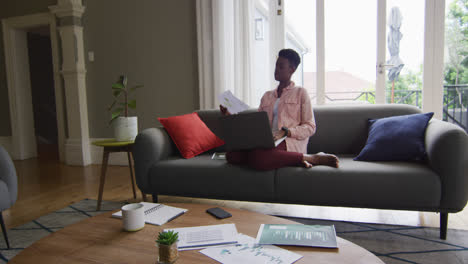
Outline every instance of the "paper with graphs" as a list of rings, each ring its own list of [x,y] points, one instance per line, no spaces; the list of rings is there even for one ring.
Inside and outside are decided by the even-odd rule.
[[[227,108],[228,111],[232,114],[236,114],[245,110],[249,109],[249,106],[233,95],[231,91],[229,90],[228,90],[219,95],[218,99],[219,99],[221,105]]]
[[[238,234],[238,243],[235,245],[207,248],[199,252],[215,260],[225,264],[231,264],[246,263],[253,264],[257,263],[268,264],[290,264],[295,262],[303,256],[296,253],[271,245],[261,245],[255,244],[255,239],[249,236],[242,234]]]

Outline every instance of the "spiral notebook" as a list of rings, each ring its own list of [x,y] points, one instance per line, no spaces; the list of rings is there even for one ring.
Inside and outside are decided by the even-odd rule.
[[[188,211],[187,209],[179,208],[161,204],[144,202],[140,202],[144,206],[145,216],[145,223],[156,225],[162,225],[174,219]],[[112,214],[112,217],[118,218],[122,218],[122,210]]]

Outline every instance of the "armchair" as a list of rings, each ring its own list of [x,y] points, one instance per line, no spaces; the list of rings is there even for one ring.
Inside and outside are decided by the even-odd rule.
[[[13,163],[9,155],[4,148],[0,146],[0,222],[3,234],[8,248],[10,247],[2,214],[3,211],[9,208],[16,202],[17,196],[17,177],[15,168]]]

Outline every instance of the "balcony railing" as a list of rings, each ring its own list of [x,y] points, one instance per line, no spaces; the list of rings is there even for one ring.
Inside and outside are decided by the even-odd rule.
[[[443,103],[444,101],[443,110],[443,120],[456,124],[468,131],[468,114],[467,110],[468,100],[468,83],[463,85],[450,85],[444,86],[444,96]]]
[[[468,132],[468,84],[461,85],[444,85],[443,111],[443,120],[459,125]],[[346,102],[350,102],[375,103],[375,91],[358,91],[354,92],[350,91],[351,92],[329,92],[325,94],[326,101],[331,103]],[[422,107],[422,90],[394,90],[394,101],[393,103],[414,105],[420,108]],[[390,95],[391,91],[387,91],[387,103],[391,103],[390,100],[391,96]],[[312,100],[315,98],[317,94],[310,94]]]

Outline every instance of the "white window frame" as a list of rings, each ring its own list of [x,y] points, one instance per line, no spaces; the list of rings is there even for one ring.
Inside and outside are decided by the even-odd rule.
[[[444,69],[445,21],[445,0],[426,0],[425,17],[424,53],[423,76],[423,112],[434,112],[434,117],[442,120],[443,114],[443,91]]]
[[[443,69],[445,18],[445,0],[425,0],[425,17],[423,79],[423,111],[430,111],[435,113],[435,117],[441,119],[443,111]],[[220,32],[219,28],[211,32],[211,39],[209,35],[211,29],[219,26],[220,21],[216,21],[215,17],[220,18],[219,10],[212,7],[220,4],[218,0],[197,0],[197,21],[199,52],[200,98],[200,108],[211,108],[216,106],[215,99],[220,90],[219,85],[220,81],[215,79],[224,76],[228,70],[222,69],[222,65],[227,65],[219,56],[221,49],[216,47],[221,43],[225,42],[226,38],[213,36],[213,32]],[[316,81],[317,93],[317,105],[325,104],[325,31],[324,0],[316,0],[316,31],[317,77]],[[274,71],[274,62],[276,61],[277,51],[285,47],[286,32],[285,28],[284,9],[283,0],[277,1],[269,1],[269,14],[270,28],[277,28],[270,31],[270,70]],[[377,13],[379,18],[377,22],[377,51],[376,72],[377,76],[376,85],[376,103],[381,104],[385,103],[385,83],[386,73],[377,74],[378,69],[377,65],[385,62],[386,46],[386,0],[378,0]],[[248,100],[248,91],[244,90],[238,93]],[[209,60],[210,47],[212,47],[213,61]],[[239,66],[247,66],[237,63],[233,66],[239,71]],[[207,14],[212,10],[211,18],[206,18]],[[274,87],[276,83],[273,79],[270,87]],[[276,15],[279,9],[282,15]]]

